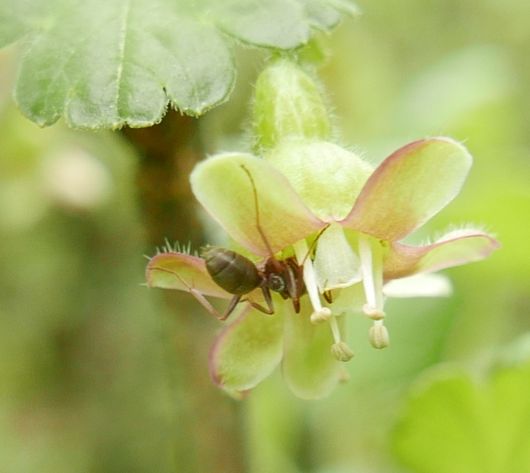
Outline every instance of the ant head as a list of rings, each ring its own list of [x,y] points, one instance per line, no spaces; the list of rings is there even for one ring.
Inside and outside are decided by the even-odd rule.
[[[268,275],[267,280],[267,286],[272,290],[280,293],[286,290],[286,285],[285,281],[282,276],[278,274],[273,273]]]

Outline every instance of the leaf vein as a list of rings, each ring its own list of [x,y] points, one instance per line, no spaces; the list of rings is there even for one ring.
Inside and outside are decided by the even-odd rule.
[[[131,8],[132,0],[126,0],[123,10],[123,16],[120,29],[120,41],[118,47],[118,55],[116,81],[116,93],[115,108],[118,120],[121,118],[120,102],[122,86],[124,63],[125,60],[128,31],[127,25],[128,25]]]

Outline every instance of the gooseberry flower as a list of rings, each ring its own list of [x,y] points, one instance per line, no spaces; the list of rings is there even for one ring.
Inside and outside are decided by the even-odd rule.
[[[212,157],[197,165],[191,176],[192,190],[203,208],[225,230],[237,249],[259,265],[273,253],[278,260],[294,257],[302,267],[306,296],[301,297],[301,312],[296,314],[290,301],[274,297],[274,314],[266,315],[242,302],[216,340],[210,354],[210,372],[215,382],[234,395],[250,390],[270,374],[281,361],[285,381],[295,394],[303,398],[324,397],[344,376],[342,361],[348,361],[354,354],[344,339],[348,313],[363,312],[374,321],[368,336],[375,349],[389,345],[389,335],[384,323],[384,297],[448,295],[448,281],[429,273],[485,258],[499,245],[494,238],[481,230],[468,228],[449,232],[432,243],[417,247],[404,243],[403,239],[430,219],[457,195],[471,166],[471,156],[461,144],[449,138],[439,137],[418,140],[395,151],[375,169],[357,155],[330,142],[331,127],[323,100],[313,79],[290,61],[282,59],[271,64],[258,78],[253,110],[256,156],[245,153],[225,153]],[[178,249],[167,248],[150,260],[147,269],[148,286],[188,291],[211,312],[209,297],[231,299],[209,276],[203,259]],[[260,291],[254,291],[244,298],[259,303]]]
[[[409,144],[392,154],[375,170],[354,154],[328,142],[289,142],[270,151],[264,159],[241,153],[227,153],[215,156],[197,165],[191,176],[193,192],[204,208],[248,255],[259,261],[269,256],[268,244],[279,259],[295,254],[299,263],[304,265],[304,280],[309,298],[303,298],[301,314],[295,314],[289,301],[275,300],[275,315],[267,316],[243,304],[238,315],[220,334],[211,352],[210,367],[213,379],[227,390],[241,392],[251,389],[270,373],[282,358],[284,376],[293,391],[301,397],[312,398],[326,395],[341,377],[341,367],[337,360],[346,361],[353,355],[344,338],[344,314],[359,307],[359,288],[362,283],[365,295],[364,313],[375,320],[369,332],[372,344],[378,349],[388,345],[388,333],[384,325],[384,283],[482,259],[499,245],[484,231],[467,229],[450,232],[430,245],[414,247],[399,241],[424,223],[454,198],[463,183],[471,164],[471,157],[462,145],[448,138],[429,138]],[[211,280],[201,258],[179,252],[168,251],[155,256],[147,266],[148,285],[191,291],[197,296],[231,297]],[[259,200],[259,221],[267,242],[260,236],[253,196],[253,186],[242,166],[251,173]],[[309,250],[317,234],[316,252],[308,257]]]
[[[401,148],[387,158],[374,170],[354,154],[330,143],[291,140],[279,146],[267,155],[268,161],[282,171],[314,214],[329,225],[318,241],[315,259],[306,261],[308,293],[313,294],[309,286],[316,284],[321,294],[337,289],[351,287],[362,280],[366,301],[362,311],[374,320],[374,326],[370,331],[370,338],[375,348],[385,348],[389,336],[383,327],[384,311],[384,282],[420,273],[428,273],[482,259],[490,254],[498,245],[494,238],[481,230],[469,228],[450,231],[431,244],[415,247],[402,242],[404,238],[426,222],[450,202],[459,192],[471,166],[472,158],[461,144],[449,138],[436,137],[416,141]],[[313,296],[315,310],[311,316],[314,322],[327,320],[329,313],[320,309],[319,302]],[[349,291],[343,289],[339,297],[347,299]]]

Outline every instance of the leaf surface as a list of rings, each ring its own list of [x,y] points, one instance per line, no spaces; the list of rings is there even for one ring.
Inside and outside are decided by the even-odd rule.
[[[456,472],[477,473],[524,473],[530,471],[530,379],[530,363],[528,362],[498,369],[485,383],[474,382],[468,374],[449,369],[421,384],[408,401],[403,416],[394,433],[394,450],[400,458],[414,473],[452,473]]]
[[[0,47],[26,36],[24,53],[14,95],[23,113],[40,126],[54,124],[62,115],[70,126],[88,128],[116,128],[126,125],[137,127],[149,126],[161,120],[169,105],[186,114],[198,116],[226,99],[235,83],[235,68],[232,56],[232,38],[257,46],[285,49],[295,48],[307,42],[314,29],[329,30],[340,20],[340,10],[348,11],[349,2],[329,0],[230,0],[222,2],[210,0],[191,1],[187,0],[3,0],[0,10]]]

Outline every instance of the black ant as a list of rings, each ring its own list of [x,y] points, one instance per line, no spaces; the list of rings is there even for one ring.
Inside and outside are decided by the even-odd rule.
[[[218,312],[199,291],[189,286],[177,273],[160,268],[151,268],[170,272],[180,279],[190,292],[206,310],[221,320],[228,318],[235,309],[239,302],[246,301],[254,308],[266,314],[274,315],[274,308],[271,291],[278,293],[284,299],[291,299],[296,313],[300,313],[300,299],[306,291],[303,275],[303,265],[306,259],[312,252],[318,238],[327,227],[322,227],[301,264],[292,256],[282,260],[276,258],[260,224],[259,203],[255,182],[250,172],[245,166],[241,165],[242,170],[246,173],[251,183],[256,214],[256,222],[257,230],[267,248],[269,256],[263,263],[257,265],[246,257],[234,251],[228,249],[215,247],[207,247],[201,252],[201,256],[205,263],[206,269],[215,283],[233,296],[223,314]],[[244,297],[256,289],[261,289],[266,306],[264,306]]]

